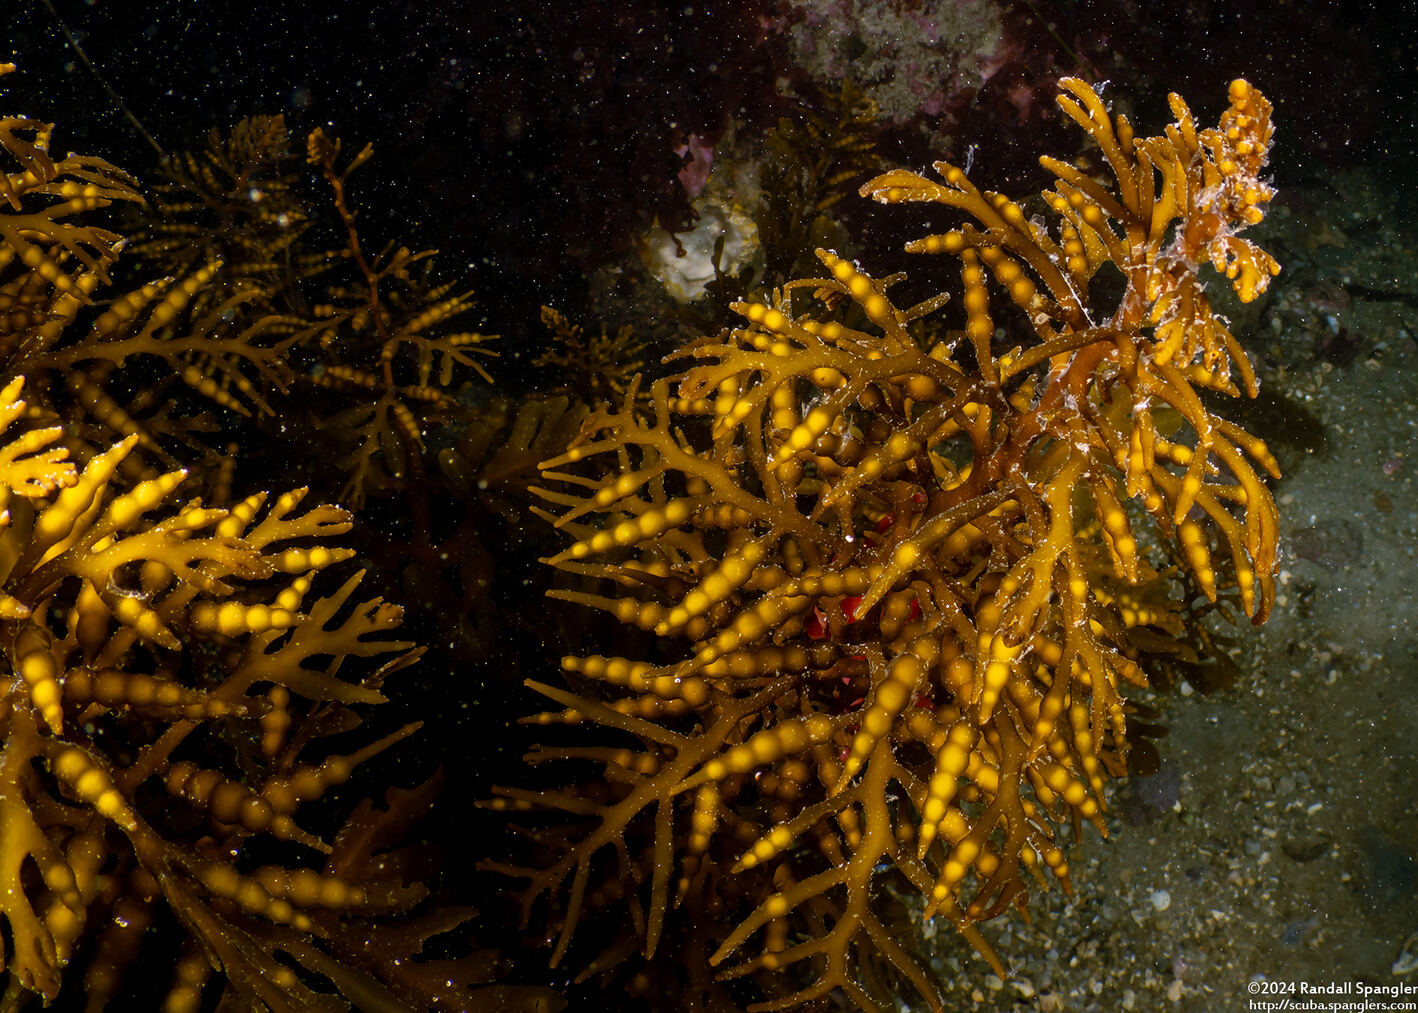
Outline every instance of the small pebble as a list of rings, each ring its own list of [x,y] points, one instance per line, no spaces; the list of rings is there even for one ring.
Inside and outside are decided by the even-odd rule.
[[[1183,993],[1183,985],[1182,981],[1174,979],[1168,986],[1166,992],[1168,998],[1171,1002],[1176,1003],[1180,1001]]]
[[[1169,891],[1165,889],[1158,889],[1151,891],[1150,897],[1151,903],[1154,909],[1159,912],[1167,910],[1170,907],[1172,899]]]

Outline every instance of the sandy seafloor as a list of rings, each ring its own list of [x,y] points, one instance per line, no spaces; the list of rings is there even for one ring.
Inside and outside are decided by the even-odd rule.
[[[1393,974],[1418,918],[1418,656],[1418,632],[1413,621],[1418,574],[1418,230],[1399,190],[1359,171],[1289,193],[1256,235],[1286,266],[1265,304],[1235,329],[1248,328],[1264,381],[1323,425],[1323,438],[1293,420],[1266,434],[1287,472],[1273,487],[1281,514],[1281,556],[1276,608],[1266,627],[1239,629],[1234,654],[1242,674],[1233,688],[1205,696],[1184,692],[1159,701],[1170,735],[1159,744],[1175,793],[1159,785],[1145,797],[1175,802],[1142,825],[1126,825],[1116,796],[1110,806],[1107,842],[1089,827],[1071,855],[1075,896],[1034,892],[1030,923],[1008,916],[985,927],[1013,974],[1003,982],[946,926],[937,933],[931,959],[946,992],[946,1007],[987,1011],[1247,1010],[1252,996],[1252,981],[1280,983],[1309,984],[1418,984],[1418,973]],[[901,997],[901,1009],[924,1009],[915,997]],[[1408,944],[1418,967],[1418,937]]]

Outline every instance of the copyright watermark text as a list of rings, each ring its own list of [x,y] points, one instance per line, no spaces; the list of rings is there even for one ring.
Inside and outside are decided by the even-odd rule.
[[[1247,982],[1246,989],[1251,997],[1247,1006],[1248,1010],[1265,1011],[1418,1011],[1418,984],[1402,983],[1373,984],[1354,980],[1338,981],[1272,980],[1258,976]]]

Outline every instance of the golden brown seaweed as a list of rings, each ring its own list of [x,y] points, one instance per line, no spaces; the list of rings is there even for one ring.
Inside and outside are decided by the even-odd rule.
[[[279,387],[281,360],[250,328],[231,330],[219,321],[242,295],[211,300],[189,329],[175,323],[212,291],[204,252],[191,272],[102,303],[99,297],[123,240],[92,218],[110,204],[138,197],[128,176],[96,158],[49,156],[50,124],[0,117],[0,481],[0,853],[0,919],[6,1010],[70,994],[95,1011],[162,992],[164,983],[124,977],[145,946],[189,938],[176,957],[163,1009],[379,1010],[471,1004],[469,958],[428,961],[419,952],[429,937],[457,930],[467,917],[425,911],[430,870],[402,857],[412,809],[394,792],[388,811],[362,807],[337,835],[328,815],[316,816],[371,759],[417,731],[418,722],[373,733],[359,730],[371,706],[384,702],[382,685],[421,653],[396,637],[403,610],[379,597],[361,595],[362,572],[335,574],[354,552],[334,544],[352,525],[347,510],[308,502],[306,489],[204,500],[183,468],[129,468],[143,442],[164,460],[169,454],[113,402],[87,398],[126,359],[156,356],[174,370],[205,365],[217,388],[262,404],[247,375]],[[425,785],[415,809],[426,810],[434,789]]]
[[[978,926],[1054,880],[1067,887],[1070,828],[1101,821],[1107,782],[1126,770],[1127,685],[1145,683],[1133,630],[1154,643],[1180,634],[1178,592],[1155,545],[1172,542],[1206,596],[1233,580],[1246,613],[1263,622],[1274,598],[1276,508],[1258,470],[1276,474],[1265,444],[1212,412],[1199,392],[1256,393],[1247,355],[1211,306],[1202,269],[1211,263],[1247,302],[1263,291],[1278,265],[1237,232],[1260,219],[1273,191],[1259,178],[1272,134],[1267,100],[1240,80],[1218,127],[1199,131],[1179,96],[1165,133],[1141,139],[1080,80],[1064,79],[1058,104],[1102,149],[1102,178],[1055,158],[1041,161],[1058,178],[1032,218],[1017,201],[976,187],[959,168],[939,162],[942,183],[898,169],[862,187],[879,202],[929,202],[958,212],[963,224],[907,247],[956,261],[961,287],[906,305],[893,296],[903,277],[880,278],[826,250],[817,253],[826,275],[787,283],[767,301],[735,304],[743,324],[685,347],[683,375],[654,386],[648,411],[628,392],[620,409],[595,412],[570,450],[545,464],[541,494],[572,544],[547,560],[569,578],[552,596],[606,612],[627,629],[607,633],[607,653],[563,658],[569,688],[528,683],[560,707],[531,719],[539,725],[600,725],[606,746],[544,745],[527,759],[581,774],[553,789],[500,788],[494,805],[517,812],[541,851],[532,861],[489,866],[528,881],[526,912],[549,897],[558,964],[582,923],[626,918],[646,958],[709,936],[720,979],[751,976],[763,991],[753,1010],[792,1010],[839,988],[864,1009],[891,1008],[868,984],[883,961],[940,1010],[937,987],[876,909],[882,883],[907,883],[1005,974]],[[1121,296],[1093,296],[1103,270],[1121,278]],[[609,947],[594,963],[600,969],[627,952]]]

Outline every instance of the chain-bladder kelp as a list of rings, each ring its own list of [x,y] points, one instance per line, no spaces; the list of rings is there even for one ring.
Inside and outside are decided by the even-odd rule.
[[[313,308],[316,324],[312,342],[334,360],[317,368],[311,376],[319,385],[341,391],[356,403],[325,423],[338,439],[355,447],[341,462],[351,476],[342,495],[361,504],[371,486],[403,488],[407,479],[422,477],[425,430],[460,414],[453,384],[461,368],[472,369],[487,382],[491,379],[477,357],[497,354],[481,346],[497,337],[468,330],[449,331],[448,323],[466,314],[472,306],[471,291],[457,291],[455,283],[438,281],[432,272],[432,251],[415,252],[391,243],[375,256],[364,251],[346,189],[349,176],[373,156],[370,144],[342,167],[339,163],[341,143],[317,128],[308,137],[307,160],[317,167],[333,191],[334,204],[348,237],[344,256],[357,268],[355,283],[331,287],[327,299]]]
[[[116,439],[136,438],[139,448],[120,465],[129,478],[154,476],[156,467],[175,467],[180,460],[215,472],[220,452],[206,442],[223,415],[273,414],[272,399],[286,391],[292,378],[286,354],[301,323],[261,302],[262,288],[253,280],[234,285],[212,232],[174,225],[160,245],[168,257],[166,274],[105,300],[102,311],[94,310],[96,292],[111,283],[110,273],[126,241],[105,224],[92,223],[93,214],[118,201],[132,209],[143,203],[134,179],[101,160],[74,155],[55,161],[47,155],[49,125],[14,118],[5,141],[24,171],[7,188],[10,212],[4,223],[6,297],[0,332],[0,360],[26,372],[31,392],[43,392],[44,405],[67,423],[66,442],[86,459]]]
[[[308,502],[305,490],[254,494],[217,507],[199,496],[181,467],[130,480],[123,471],[145,438],[137,432],[101,444],[77,435],[78,423],[56,409],[53,394],[77,364],[162,352],[151,342],[188,341],[194,354],[204,352],[198,337],[172,339],[163,326],[181,314],[167,288],[138,305],[130,295],[98,302],[123,240],[92,219],[114,201],[134,199],[133,180],[100,159],[50,155],[51,125],[18,116],[0,123],[0,505],[0,820],[0,930],[6,1011],[37,1000],[96,1010],[123,1008],[301,1010],[468,1008],[475,959],[430,960],[424,944],[465,924],[472,911],[425,904],[436,865],[428,849],[401,846],[437,786],[388,793],[386,808],[365,801],[341,827],[337,795],[362,765],[415,732],[418,722],[377,732],[359,730],[371,706],[384,702],[383,684],[417,657],[418,649],[396,637],[403,610],[362,590],[363,572],[334,574],[355,553],[332,543],[352,527],[347,510]],[[169,981],[130,971],[146,949],[172,969]]]
[[[470,292],[438,276],[431,252],[390,243],[377,253],[367,252],[355,221],[359,211],[347,189],[351,174],[373,157],[372,145],[340,165],[341,142],[317,128],[297,155],[282,117],[252,116],[225,132],[212,130],[203,149],[170,156],[160,168],[161,178],[143,201],[127,177],[121,198],[135,204],[121,221],[131,236],[126,261],[166,276],[116,299],[85,340],[75,340],[78,328],[52,330],[68,342],[48,357],[69,373],[81,410],[73,415],[101,436],[138,434],[151,455],[181,446],[185,461],[199,453],[215,466],[226,447],[202,442],[214,432],[227,439],[256,431],[227,414],[280,423],[260,430],[267,440],[294,433],[325,442],[343,466],[342,498],[358,508],[371,493],[404,493],[429,471],[423,460],[429,430],[476,415],[457,398],[471,376],[491,380],[478,359],[493,354],[484,344],[495,337],[455,326],[473,306]],[[138,397],[116,397],[111,374],[125,364]],[[331,392],[298,404],[287,396],[304,385]],[[179,380],[195,397],[171,394]],[[329,192],[328,210],[316,193]]]
[[[302,174],[283,116],[252,116],[239,121],[230,131],[210,130],[203,150],[179,152],[166,158],[158,169],[162,181],[151,185],[148,203],[130,218],[132,237],[124,256],[140,260],[163,272],[184,276],[215,260],[225,265],[215,284],[198,297],[226,296],[239,289],[249,290],[253,305],[264,313],[295,313],[305,300],[299,284],[333,266],[327,252],[302,250],[302,241],[312,224],[301,190]]]
[[[802,104],[797,117],[783,116],[765,138],[766,152],[761,177],[762,196],[755,217],[766,258],[764,277],[777,284],[812,268],[814,247],[826,244],[821,237],[842,229],[828,214],[850,190],[846,187],[879,170],[883,163],[875,142],[882,116],[875,102],[851,79],[844,79],[836,93],[814,89],[810,100]]]
[[[890,1008],[874,983],[888,964],[939,1010],[939,990],[878,907],[881,886],[918,892],[928,915],[950,921],[1002,976],[1006,971],[978,926],[1054,880],[1068,889],[1070,827],[1102,823],[1108,781],[1125,773],[1129,707],[1122,687],[1147,682],[1138,657],[1179,636],[1182,590],[1159,546],[1171,545],[1204,595],[1234,594],[1257,624],[1272,605],[1277,516],[1260,471],[1276,472],[1264,443],[1215,413],[1203,394],[1256,394],[1253,368],[1206,293],[1208,263],[1250,302],[1279,267],[1238,231],[1259,221],[1273,190],[1259,177],[1271,141],[1270,104],[1244,81],[1234,81],[1219,127],[1200,130],[1179,96],[1164,134],[1141,138],[1081,80],[1064,79],[1058,104],[1097,144],[1103,170],[1093,174],[1058,158],[1040,160],[1057,179],[1029,211],[939,162],[940,181],[902,170],[875,177],[861,192],[885,203],[923,202],[956,213],[962,224],[908,245],[958,264],[959,289],[906,305],[892,293],[906,285],[819,250],[824,276],[787,283],[766,301],[734,304],[743,323],[684,348],[685,372],[652,388],[651,407],[595,412],[570,450],[545,464],[543,496],[574,543],[548,560],[571,580],[552,596],[607,613],[606,644],[646,646],[562,659],[569,688],[528,683],[559,706],[532,724],[600,726],[603,744],[540,746],[527,760],[559,771],[545,789],[501,788],[492,804],[530,821],[531,858],[489,867],[527,881],[525,913],[549,906],[556,965],[588,924],[618,924],[588,975],[630,955],[677,953],[687,1009],[728,1002],[719,979],[752,978],[761,992],[753,1010],[795,1009],[840,988],[854,1005]]]
[[[228,487],[236,474],[303,469],[313,457],[337,463],[311,474],[319,492],[363,511],[380,533],[363,546],[378,581],[400,580],[403,599],[442,604],[423,613],[444,625],[440,638],[474,654],[486,652],[497,624],[487,594],[497,565],[483,539],[490,518],[479,501],[528,484],[538,461],[564,448],[580,416],[536,434],[535,418],[553,402],[526,403],[509,415],[505,402],[488,401],[478,388],[492,381],[483,364],[494,338],[465,326],[475,304],[467,287],[441,276],[433,251],[391,242],[375,248],[351,180],[374,156],[371,144],[346,158],[340,141],[319,128],[308,135],[298,155],[281,117],[252,116],[227,131],[212,131],[203,149],[168,157],[146,203],[123,220],[133,227],[133,258],[182,281],[189,300],[155,330],[163,349],[193,355],[176,337],[187,334],[186,319],[202,321],[187,343],[202,353],[193,363],[184,358],[155,383],[142,375],[127,385],[141,391],[136,399],[109,399],[117,408],[95,436],[137,433],[148,448],[183,444],[182,462],[195,471],[194,456],[211,465],[204,486],[213,491]],[[203,408],[215,403],[229,411],[173,417],[152,407],[193,400],[163,397],[177,376],[192,382]],[[252,360],[238,365],[221,351],[244,348]],[[536,449],[516,444],[531,423]],[[613,341],[602,350],[611,354],[626,347]],[[561,442],[546,442],[555,428]]]
[[[632,325],[622,325],[613,337],[603,326],[599,336],[589,335],[582,325],[574,323],[552,307],[542,306],[541,320],[551,333],[553,344],[532,361],[534,366],[552,371],[558,380],[545,385],[544,392],[554,395],[569,395],[589,404],[607,404],[623,398],[628,387],[644,366],[645,342],[636,340]]]

